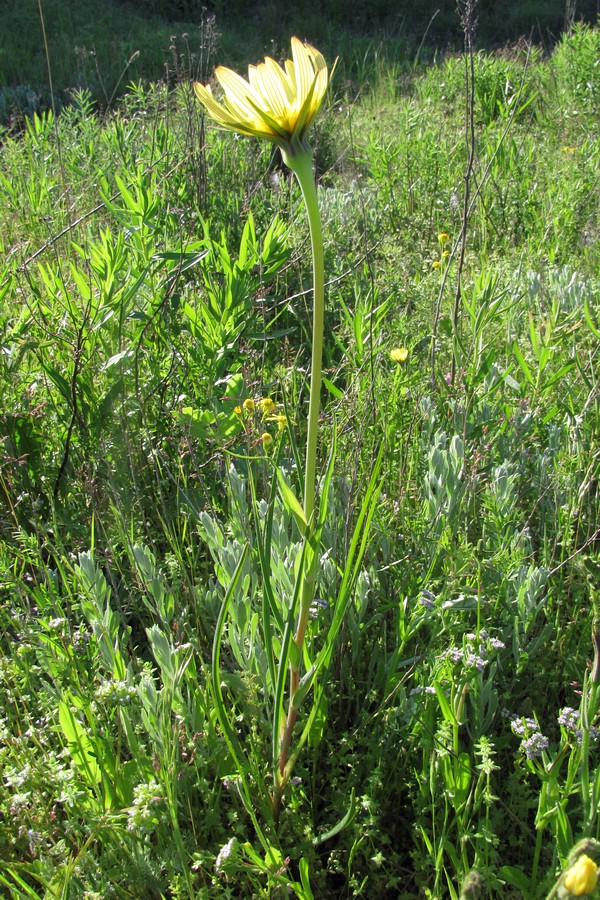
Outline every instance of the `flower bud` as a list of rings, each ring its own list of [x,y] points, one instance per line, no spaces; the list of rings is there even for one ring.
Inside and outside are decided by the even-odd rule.
[[[391,350],[390,353],[390,358],[395,362],[399,364],[405,363],[408,357],[408,349],[404,347],[399,347]]]
[[[563,882],[564,886],[571,896],[578,897],[592,894],[596,887],[598,882],[598,866],[588,855],[582,854],[566,873]]]

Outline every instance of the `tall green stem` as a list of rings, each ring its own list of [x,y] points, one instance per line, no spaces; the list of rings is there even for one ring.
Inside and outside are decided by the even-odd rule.
[[[317,190],[312,167],[312,153],[307,150],[294,155],[284,153],[284,160],[294,173],[299,183],[308,214],[313,262],[313,308],[312,353],[306,458],[304,492],[304,512],[309,525],[314,511],[316,487],[316,460],[322,374],[323,333],[324,329],[324,263],[322,230],[318,202]]]
[[[312,350],[306,457],[304,480],[304,514],[309,527],[306,539],[315,525],[316,467],[321,385],[324,320],[324,266],[322,230],[318,202],[317,190],[312,167],[312,153],[306,149],[294,154],[283,152],[284,160],[297,177],[308,214],[313,264],[313,305]],[[278,819],[282,794],[290,774],[289,751],[298,711],[294,701],[300,678],[300,663],[311,603],[313,599],[316,574],[314,568],[317,557],[311,556],[311,569],[303,573],[300,597],[300,607],[294,640],[297,649],[290,663],[290,690],[288,711],[281,735],[273,805],[276,822]]]
[[[595,615],[592,630],[592,640],[594,648],[594,663],[589,680],[589,689],[585,679],[581,709],[582,738],[581,745],[581,783],[584,832],[586,836],[590,834],[596,814],[596,801],[596,797],[592,798],[589,770],[590,740],[590,728],[594,725],[598,703],[598,694],[600,683],[600,619]]]

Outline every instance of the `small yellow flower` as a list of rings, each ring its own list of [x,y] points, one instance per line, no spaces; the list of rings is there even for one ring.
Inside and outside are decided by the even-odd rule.
[[[279,431],[283,431],[287,424],[287,418],[285,414],[280,414],[275,417],[275,421],[277,422],[278,428]]]
[[[243,403],[243,409],[252,414],[255,410],[255,404],[253,399],[251,398],[247,398]]]
[[[435,269],[436,269],[440,268],[440,264],[439,260],[434,260],[432,263],[432,268]]]
[[[238,405],[234,408],[234,413],[236,416],[241,417],[242,415],[242,407]]]
[[[326,61],[320,52],[308,44],[302,43],[297,37],[291,37],[292,60],[286,60],[283,68],[267,56],[262,64],[248,66],[248,81],[230,69],[218,66],[215,75],[223,91],[223,104],[215,101],[210,87],[195,82],[194,91],[207,112],[218,125],[245,135],[265,138],[293,154],[305,148],[304,139],[306,131],[319,109],[328,85],[328,74]]]
[[[446,232],[442,232],[438,234],[438,241],[443,244],[447,242],[449,239],[449,234]]]
[[[263,417],[267,416],[274,410],[275,404],[273,400],[269,397],[261,398],[260,405],[263,413]]]
[[[598,883],[598,865],[588,856],[582,853],[575,863],[567,872],[564,879],[564,886],[572,896],[578,897],[592,894]]]
[[[448,249],[444,249],[442,252],[442,256],[444,257],[448,257],[450,255],[450,251]]]
[[[400,348],[395,348],[390,351],[390,356],[393,361],[399,364],[405,363],[408,357],[408,349],[404,347],[398,347]]]
[[[265,450],[271,446],[273,442],[273,436],[268,432],[264,432],[261,437],[263,448]]]

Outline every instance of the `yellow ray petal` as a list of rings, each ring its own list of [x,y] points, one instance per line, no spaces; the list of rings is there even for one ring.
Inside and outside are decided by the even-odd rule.
[[[290,60],[285,60],[285,68],[287,76],[291,85],[294,97],[297,95],[296,73],[295,72],[294,63]]]
[[[194,90],[198,98],[202,103],[211,117],[219,124],[232,127],[240,121],[230,113],[228,109],[217,102],[212,95],[211,90],[209,86],[205,86],[200,83],[194,83]]]
[[[318,108],[318,104],[314,106],[314,92],[316,84],[317,76],[315,77],[297,117],[295,128],[301,139],[306,128],[314,116]]]
[[[296,38],[293,37],[291,42],[294,67],[296,74],[296,79],[297,95],[301,106],[310,89],[314,75],[309,56],[303,43]]]
[[[224,67],[218,67],[215,71],[215,75],[224,91],[227,105],[238,112],[243,116],[248,115],[252,118],[254,117],[254,111],[247,101],[251,95],[255,103],[260,101],[260,97],[256,96],[249,83],[235,72],[228,68]]]
[[[282,83],[272,71],[262,64],[249,71],[250,83],[256,92],[268,106],[278,120],[285,120],[289,104],[288,98]]]
[[[292,102],[294,100],[295,94],[294,86],[289,77],[288,73],[272,59],[266,56],[264,65],[268,70],[273,72],[274,77],[279,78],[283,89],[285,92],[288,102]]]

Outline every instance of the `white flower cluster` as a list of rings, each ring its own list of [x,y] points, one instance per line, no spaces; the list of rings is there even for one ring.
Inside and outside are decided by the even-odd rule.
[[[528,717],[514,717],[511,721],[511,729],[515,735],[521,737],[521,743],[520,748],[530,760],[540,756],[544,750],[548,749],[549,743],[548,738],[541,733],[540,727],[535,719]]]
[[[215,871],[218,872],[222,871],[225,862],[230,858],[237,843],[237,837],[232,837],[221,849],[216,857],[215,866]]]
[[[161,823],[167,823],[165,799],[163,790],[156,780],[152,779],[146,784],[139,784],[134,789],[133,805],[128,809],[128,816],[127,831],[141,835],[152,834]]]

